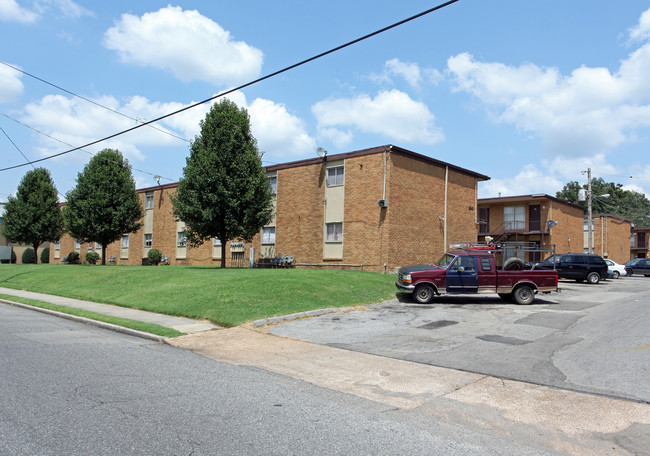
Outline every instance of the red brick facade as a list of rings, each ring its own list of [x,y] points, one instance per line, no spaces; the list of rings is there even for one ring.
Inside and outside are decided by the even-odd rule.
[[[434,261],[447,249],[445,243],[476,241],[478,229],[477,216],[477,184],[489,177],[393,146],[384,146],[327,157],[327,162],[318,158],[267,167],[267,172],[277,178],[274,253],[293,255],[298,266],[351,268],[382,272],[409,264]],[[168,257],[170,264],[192,264],[219,265],[220,261],[210,241],[197,248],[178,248],[177,243],[177,222],[172,214],[170,195],[176,188],[176,184],[137,190],[144,206],[147,192],[153,193],[154,205],[145,219],[149,225],[130,235],[128,249],[122,249],[120,240],[108,246],[106,256],[117,264],[140,265],[146,257],[144,238],[147,228],[152,232],[152,246]],[[325,257],[325,218],[328,204],[342,204],[342,241],[333,243],[342,253],[338,259]],[[333,162],[344,167],[344,182],[341,189],[342,203],[327,197],[327,171]],[[60,240],[60,249],[51,248],[51,262],[58,263],[74,249],[74,240],[66,235]],[[243,265],[248,265],[251,246],[255,251],[255,261],[259,261],[263,246],[259,234],[251,244],[244,247]],[[229,244],[226,250],[227,266],[235,265],[231,249]],[[78,250],[83,261],[89,245],[83,245]],[[379,200],[387,200],[387,207],[380,207]]]

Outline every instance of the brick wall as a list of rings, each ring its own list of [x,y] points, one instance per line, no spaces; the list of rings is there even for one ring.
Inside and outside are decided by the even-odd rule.
[[[630,242],[631,222],[615,217],[593,215],[594,226],[593,241],[594,253],[600,255],[604,258],[608,258],[618,263],[626,263],[630,258]]]

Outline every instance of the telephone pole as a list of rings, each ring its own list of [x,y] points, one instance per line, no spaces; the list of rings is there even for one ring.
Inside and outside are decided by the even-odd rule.
[[[592,191],[591,172],[591,168],[588,168],[587,171],[583,171],[582,174],[587,174],[588,180],[587,200],[588,206],[588,253],[593,253],[593,234],[592,223],[593,225],[592,216]]]

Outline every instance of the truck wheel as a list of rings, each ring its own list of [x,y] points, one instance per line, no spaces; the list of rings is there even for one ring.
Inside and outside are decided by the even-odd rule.
[[[587,282],[590,284],[598,284],[600,280],[600,275],[594,271],[587,276]]]
[[[514,291],[514,298],[516,303],[520,305],[527,305],[531,304],[534,300],[535,295],[533,289],[527,285],[523,285],[519,287]]]
[[[505,270],[523,270],[524,266],[524,265],[523,261],[516,257],[511,257],[504,262],[502,269]]]
[[[513,297],[513,293],[500,293],[498,294],[500,298],[506,301],[512,301]]]
[[[427,284],[417,285],[413,295],[416,301],[421,304],[426,304],[430,302],[433,298],[434,294],[434,290],[432,286]]]
[[[633,275],[633,270],[630,268],[626,268],[626,277],[627,275],[629,277]]]

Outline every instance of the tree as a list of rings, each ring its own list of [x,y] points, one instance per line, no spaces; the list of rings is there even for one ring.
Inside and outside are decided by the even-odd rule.
[[[221,242],[221,267],[225,267],[225,248],[228,241],[238,239],[250,242],[263,226],[271,221],[273,195],[262,164],[256,141],[251,132],[248,112],[226,98],[213,106],[200,123],[201,133],[191,142],[190,151],[176,193],[172,198],[174,214],[186,224],[186,235],[189,246],[197,246],[212,238],[218,238]]]
[[[132,177],[130,165],[118,150],[104,149],[94,156],[77,177],[77,184],[67,195],[67,204],[63,211],[67,229],[71,236],[83,242],[96,242],[102,245],[102,265],[106,264],[106,248],[109,244],[118,240],[125,234],[137,231],[142,225],[143,211],[141,202],[135,190],[135,182]]]
[[[592,178],[592,212],[595,214],[613,214],[631,220],[638,226],[646,226],[650,225],[650,201],[641,193],[624,189],[622,184],[610,182],[606,182],[601,178]],[[581,185],[576,181],[571,181],[564,186],[562,190],[556,193],[557,197],[579,205],[586,209],[589,202],[579,200],[579,191],[584,189],[585,193],[589,185],[585,184]]]
[[[5,207],[2,226],[3,235],[12,242],[27,244],[33,247],[35,254],[34,262],[38,262],[38,246],[44,242],[56,242],[64,232],[64,220],[58,202],[58,194],[48,170],[44,168],[37,168],[26,173],[17,188],[16,197],[9,197]]]

